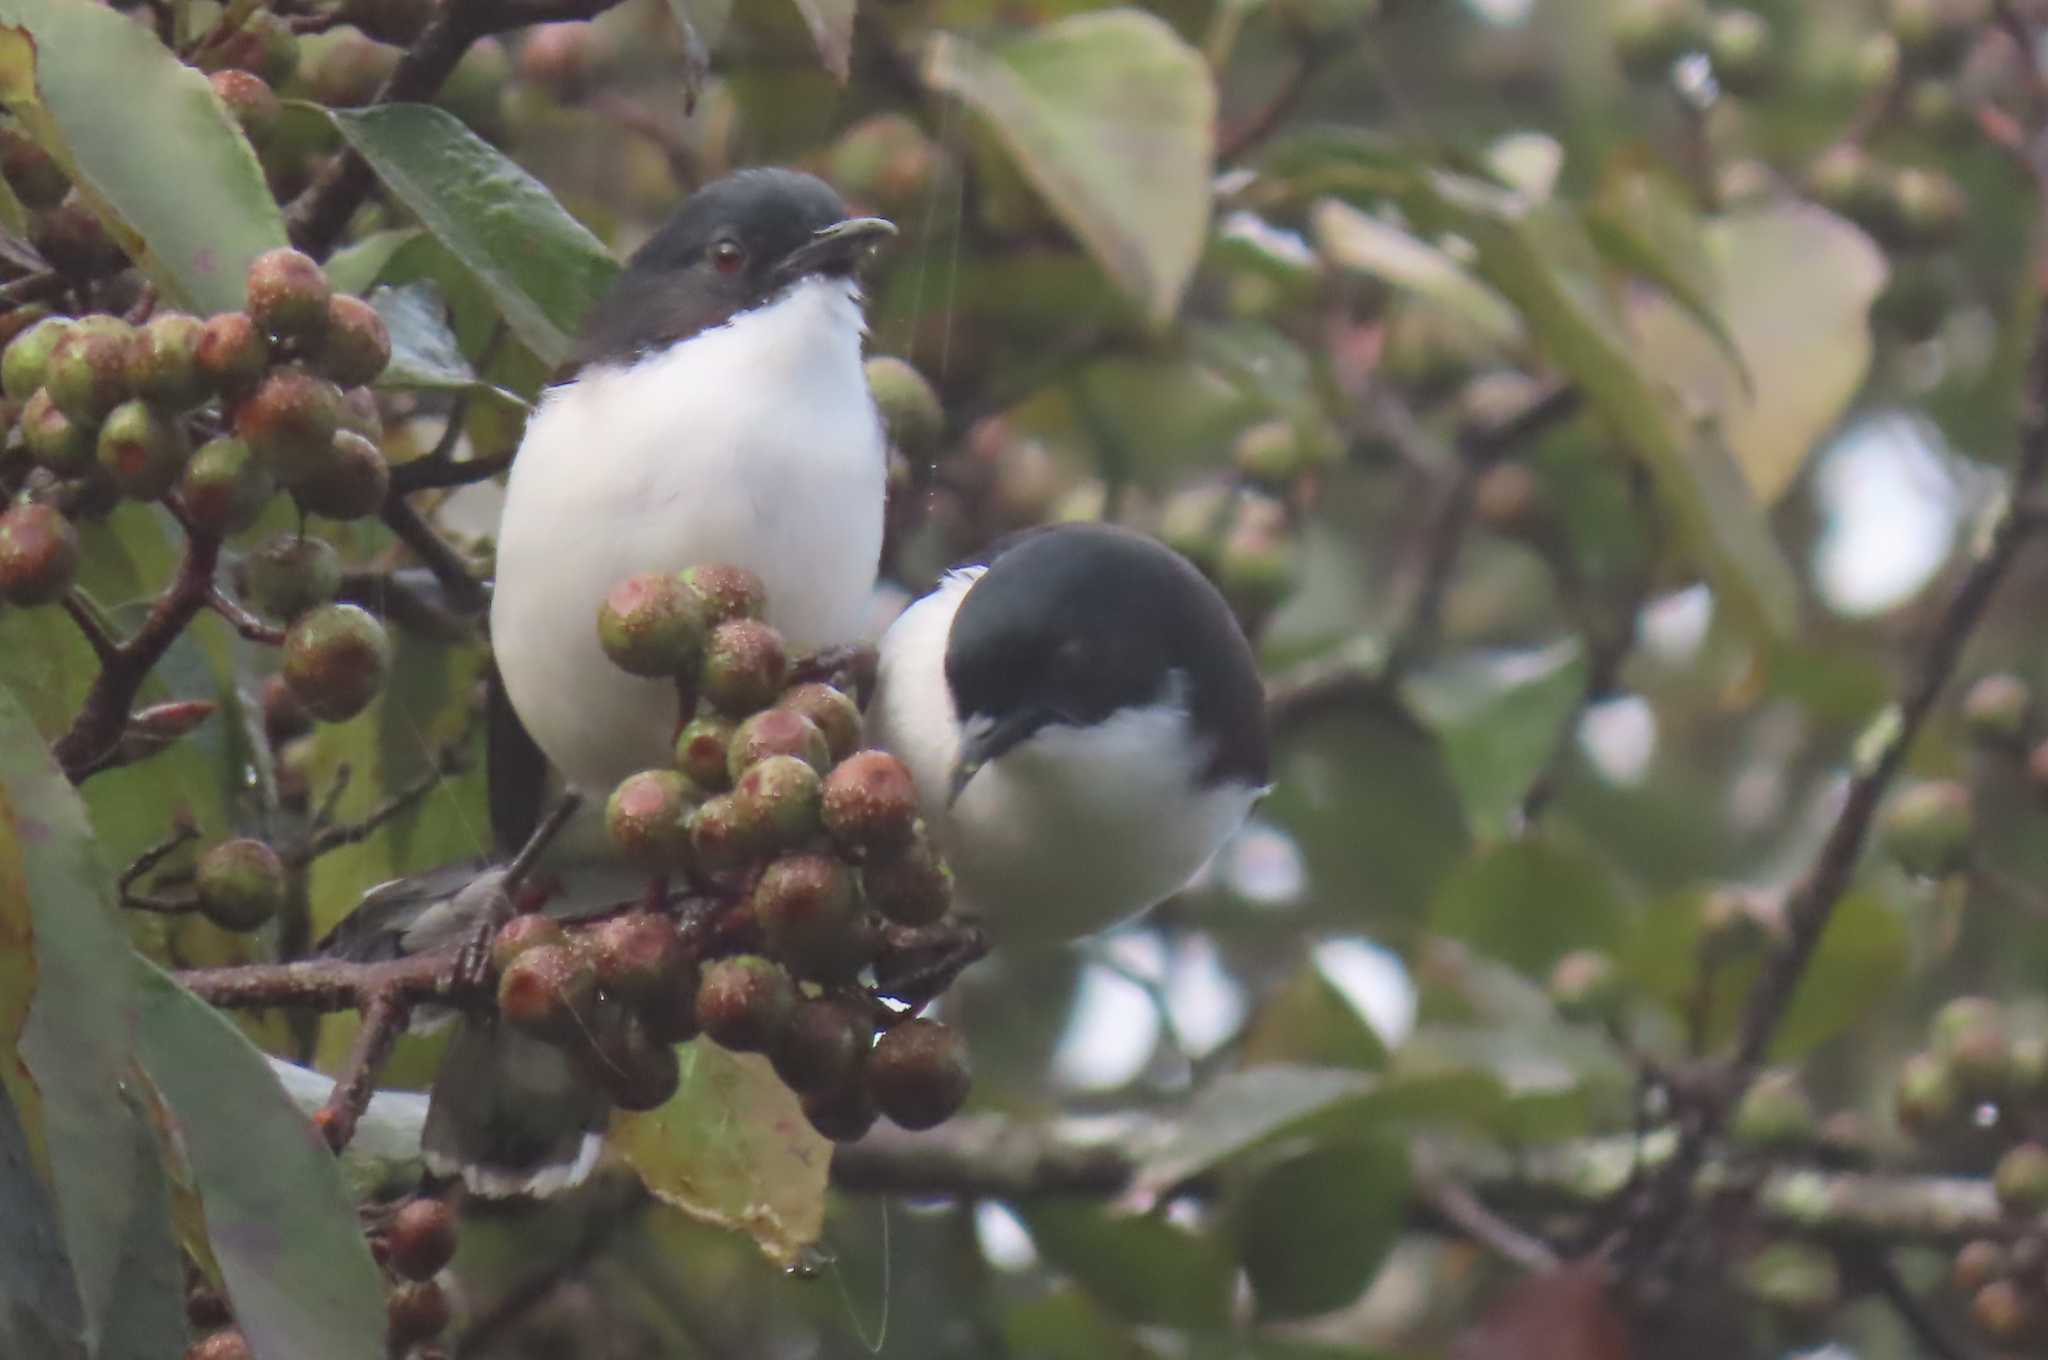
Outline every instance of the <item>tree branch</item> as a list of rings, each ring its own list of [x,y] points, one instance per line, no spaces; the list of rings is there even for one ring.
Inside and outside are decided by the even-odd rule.
[[[377,1076],[388,1061],[412,1014],[412,1003],[388,989],[369,996],[363,1006],[360,1029],[351,1048],[343,1073],[313,1120],[333,1152],[340,1153],[348,1145],[375,1092]]]

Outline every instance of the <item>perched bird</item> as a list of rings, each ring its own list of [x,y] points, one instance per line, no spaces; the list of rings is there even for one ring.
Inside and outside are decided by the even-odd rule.
[[[789,169],[749,169],[702,187],[638,250],[587,319],[570,365],[534,411],[510,471],[499,531],[490,627],[496,673],[489,737],[491,817],[501,857],[517,849],[540,819],[550,770],[585,799],[585,814],[549,849],[549,875],[560,885],[551,912],[597,911],[630,899],[646,880],[610,857],[598,813],[621,778],[662,762],[680,719],[676,686],[623,673],[601,651],[596,610],[613,583],[633,574],[721,562],[751,569],[766,584],[767,618],[796,650],[860,640],[876,579],[883,529],[887,448],[865,374],[859,264],[895,228],[882,219],[853,216],[825,182]],[[610,1102],[571,1067],[567,1053],[488,1018],[465,1019],[438,1071],[422,1145],[427,1166],[487,1195],[554,1192],[587,1176]],[[463,938],[490,907],[503,869],[468,864],[396,881],[374,890],[318,948],[325,955],[369,960],[444,947]]]
[[[1178,554],[1139,533],[1104,525],[1069,524],[1025,532],[950,574],[898,618],[882,639],[869,732],[909,766],[934,833],[955,874],[955,909],[979,919],[999,945],[1034,945],[1074,939],[1128,919],[1182,888],[1242,822],[1269,782],[1269,750],[1262,689],[1248,643],[1216,588]]]

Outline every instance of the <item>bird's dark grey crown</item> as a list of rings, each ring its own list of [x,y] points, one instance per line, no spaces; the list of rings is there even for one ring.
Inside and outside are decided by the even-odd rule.
[[[570,371],[588,364],[629,362],[651,350],[721,324],[773,297],[791,281],[779,267],[821,230],[847,218],[845,203],[829,185],[811,174],[780,168],[758,168],[735,172],[692,193],[664,225],[636,251],[605,297],[592,309],[572,357]],[[713,250],[730,241],[745,253],[737,269],[721,270],[713,257]],[[843,263],[850,273],[852,256]]]
[[[950,627],[944,670],[962,722],[978,717],[1005,723],[1020,714],[1035,714],[1039,725],[1091,726],[1121,710],[1156,703],[1168,695],[1176,672],[1197,732],[1215,743],[1205,777],[1268,783],[1270,759],[1262,689],[1250,649],[1228,606],[1210,582],[1180,555],[1142,535],[1112,526],[1073,524],[1033,530],[1000,542],[981,559],[988,568],[968,591]]]

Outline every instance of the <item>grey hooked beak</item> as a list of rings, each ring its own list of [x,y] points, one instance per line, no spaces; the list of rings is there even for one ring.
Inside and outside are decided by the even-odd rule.
[[[955,803],[968,784],[979,771],[1048,724],[1066,721],[1058,712],[1040,707],[1016,710],[997,719],[978,721],[964,733],[949,782],[948,807]]]
[[[888,220],[875,217],[858,217],[837,222],[815,232],[811,239],[791,252],[778,267],[778,274],[785,279],[795,279],[816,273],[852,273],[871,247],[897,234],[897,228]]]

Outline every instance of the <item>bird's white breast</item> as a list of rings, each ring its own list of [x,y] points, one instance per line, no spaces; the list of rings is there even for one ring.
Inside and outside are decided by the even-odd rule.
[[[551,392],[534,415],[510,475],[500,533],[491,633],[511,703],[541,747],[573,784],[601,796],[628,773],[662,762],[678,716],[673,686],[626,676],[605,660],[596,638],[595,617],[606,590],[623,576],[718,561],[748,567],[767,585],[768,618],[797,650],[856,639],[861,633],[880,555],[886,475],[884,438],[862,368],[860,298],[850,281],[818,277],[801,282],[776,301],[629,366],[596,367]]]
[[[916,781],[925,813],[955,873],[957,907],[980,918],[1004,945],[1043,945],[1077,938],[1133,917],[1183,887],[1241,824],[1261,791],[1238,781],[1202,782],[1209,745],[1195,738],[1173,687],[1154,705],[1125,709],[1094,727],[1048,726],[984,767],[948,808],[946,798],[962,730],[944,675],[946,636],[954,614],[980,570],[956,573],[905,612],[885,636],[871,730],[879,743],[905,761]]]

